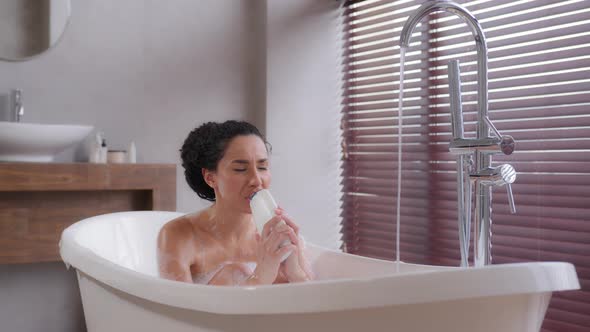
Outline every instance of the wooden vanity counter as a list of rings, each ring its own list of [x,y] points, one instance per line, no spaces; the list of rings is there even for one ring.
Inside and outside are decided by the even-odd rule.
[[[135,164],[43,163],[0,163],[0,264],[15,263],[30,263],[60,261],[58,242],[63,230],[70,225],[82,219],[105,213],[136,210],[153,210],[176,211],[176,164]]]

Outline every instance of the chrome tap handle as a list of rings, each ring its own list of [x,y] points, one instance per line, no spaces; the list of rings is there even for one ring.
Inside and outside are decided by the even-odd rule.
[[[509,155],[513,153],[515,148],[515,141],[513,137],[509,135],[502,135],[500,145],[500,149],[505,155]]]
[[[516,172],[514,168],[511,165],[507,164],[503,164],[495,168],[498,170],[501,180],[499,180],[503,183],[499,185],[506,184],[508,185],[513,184],[516,178]]]
[[[512,166],[508,164],[502,164],[502,165],[484,170],[470,176],[472,179],[480,181],[484,184],[488,185],[501,186],[506,185],[510,210],[513,215],[516,211],[512,189],[511,184],[515,182],[516,176],[516,172]]]
[[[506,184],[508,199],[511,213],[514,214],[516,213],[515,203],[514,202],[514,198],[510,182]]]
[[[485,115],[484,120],[492,130],[494,133],[496,137],[501,138],[502,135],[500,133],[495,127],[487,115],[486,117]]]
[[[490,168],[482,170],[470,176],[475,180],[481,181],[484,184],[489,185],[500,186],[514,183],[516,176],[516,172],[512,166],[508,164],[503,164],[496,167]]]
[[[499,145],[500,151],[506,155],[511,155],[514,151],[515,146],[515,142],[513,137],[509,135],[502,135],[496,128],[491,121],[487,115],[483,118],[498,139],[500,139]]]

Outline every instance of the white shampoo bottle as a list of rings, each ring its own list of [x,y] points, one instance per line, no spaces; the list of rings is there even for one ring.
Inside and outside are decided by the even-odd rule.
[[[253,216],[254,221],[259,232],[262,233],[264,226],[269,220],[275,216],[274,210],[279,207],[276,202],[272,196],[269,190],[263,189],[255,193],[254,193],[250,199],[250,205]],[[289,252],[283,256],[281,260],[282,261],[286,260],[292,252]],[[292,243],[288,240],[280,245],[283,246]],[[285,225],[285,221],[281,221],[278,225]]]
[[[92,163],[100,163],[101,161],[101,152],[102,134],[98,131],[95,136],[95,139],[91,146],[89,156],[89,162]]]
[[[134,141],[132,141],[129,146],[127,152],[127,162],[130,163],[136,163],[137,161],[136,152],[136,146]]]

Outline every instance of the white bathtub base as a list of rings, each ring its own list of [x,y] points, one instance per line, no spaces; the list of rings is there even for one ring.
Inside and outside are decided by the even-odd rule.
[[[78,271],[78,277],[83,303],[88,332],[119,331],[222,332],[236,331],[243,332],[262,332],[266,331],[295,332],[307,331],[368,332],[424,332],[428,331],[469,332],[539,332],[552,292],[511,295],[403,305],[398,305],[374,308],[315,313],[234,315],[228,314],[216,314],[174,307],[146,300],[118,290],[102,283]]]
[[[314,281],[304,283],[239,287],[199,285],[162,279],[158,275],[156,252],[157,234],[164,223],[182,214],[167,212],[124,212],[92,217],[68,227],[62,234],[60,251],[63,261],[77,270],[88,332],[132,331],[185,332],[191,331],[224,332],[238,331],[275,332],[329,331],[383,332],[539,332],[552,292],[579,289],[580,285],[573,264],[560,262],[534,262],[496,265],[474,268],[443,267],[377,260],[330,250],[309,244],[306,250],[316,277]]]

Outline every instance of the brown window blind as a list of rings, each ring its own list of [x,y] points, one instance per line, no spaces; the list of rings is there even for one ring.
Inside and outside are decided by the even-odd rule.
[[[492,231],[492,258],[494,264],[524,261],[567,261],[575,265],[583,290],[554,294],[542,331],[590,331],[590,170],[590,0],[561,1],[549,0],[482,0],[477,1],[456,1],[471,11],[483,27],[488,42],[489,90],[490,118],[501,133],[513,136],[518,143],[512,156],[493,156],[494,165],[505,163],[513,165],[519,175],[513,187],[518,214],[510,215],[505,187],[493,188]],[[424,1],[348,1],[343,11],[344,33],[344,91],[342,124],[344,149],[343,176],[343,236],[347,252],[392,260],[395,256],[395,229],[397,170],[397,143],[399,72],[399,34],[408,14]],[[476,51],[472,35],[462,20],[452,14],[436,13],[424,19],[414,33],[406,56],[404,88],[400,259],[407,262],[458,266],[460,257],[458,245],[455,158],[447,151],[451,135],[447,75],[447,62],[452,59],[460,60],[463,105],[466,136],[475,136],[476,104]]]

